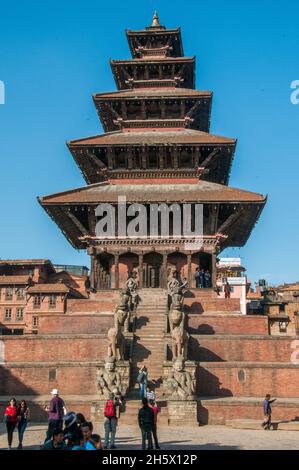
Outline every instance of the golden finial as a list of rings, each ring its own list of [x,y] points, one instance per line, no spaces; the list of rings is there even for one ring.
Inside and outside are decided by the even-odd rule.
[[[152,24],[152,27],[160,27],[161,25],[160,26],[158,15],[156,10],[154,13]]]

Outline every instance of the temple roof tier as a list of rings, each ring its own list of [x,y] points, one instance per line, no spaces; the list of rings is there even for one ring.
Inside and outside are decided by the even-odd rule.
[[[195,58],[175,57],[177,58],[167,58],[155,57],[157,58],[125,60],[111,60],[110,63],[117,87],[121,90],[132,88],[145,88],[172,87],[195,88]]]
[[[199,131],[189,130],[168,131],[164,130],[159,132],[155,131],[142,132],[142,131],[115,132],[68,142],[69,148],[87,183],[94,183],[113,178],[125,178],[129,175],[133,178],[155,178],[160,173],[161,178],[179,177],[184,178],[196,177],[224,184],[228,183],[229,176],[236,145],[235,139],[210,134]]]
[[[175,57],[184,55],[180,28],[172,29],[166,29],[166,27],[161,25],[155,12],[152,25],[142,30],[126,30],[126,34],[131,52],[133,57],[171,56]]]
[[[159,88],[157,89],[144,89],[117,91],[118,92],[94,94],[93,98],[105,132],[114,131],[125,128],[189,128],[209,132],[212,96],[212,93],[208,91],[200,91],[182,88]]]
[[[181,181],[164,182],[155,179],[151,184],[144,182],[137,184],[127,181],[121,184],[100,183],[44,197],[39,199],[40,203],[61,229],[72,245],[78,248],[84,248],[83,237],[95,236],[94,228],[96,224],[95,209],[100,203],[108,203],[116,206],[120,198],[125,195],[127,204],[140,203],[145,205],[152,204],[190,203],[203,205],[204,223],[204,236],[221,234],[226,237],[222,242],[222,249],[227,246],[244,246],[266,202],[266,198],[259,194],[204,181],[200,181],[187,184]]]

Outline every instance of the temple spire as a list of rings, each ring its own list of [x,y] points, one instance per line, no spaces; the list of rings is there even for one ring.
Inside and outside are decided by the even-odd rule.
[[[153,19],[151,27],[160,27],[161,25],[160,26],[158,15],[156,9],[153,16]]]

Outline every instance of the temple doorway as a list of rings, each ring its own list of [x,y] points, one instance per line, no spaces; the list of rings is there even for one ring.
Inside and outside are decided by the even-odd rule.
[[[113,256],[109,254],[103,254],[98,257],[98,261],[97,266],[95,280],[95,288],[98,290],[106,289],[110,289],[111,287],[111,269],[113,262]]]
[[[144,256],[143,263],[143,287],[148,288],[159,288],[161,285],[161,271],[163,258],[160,254],[153,252],[154,253],[149,253]]]

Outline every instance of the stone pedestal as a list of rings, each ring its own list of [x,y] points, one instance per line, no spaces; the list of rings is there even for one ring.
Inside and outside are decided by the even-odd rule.
[[[179,425],[194,426],[198,426],[197,400],[191,400],[167,400],[168,414],[168,421],[169,425]]]
[[[167,397],[167,382],[170,372],[173,367],[173,361],[165,361],[163,364],[163,396]],[[197,365],[195,361],[184,361],[184,370],[185,370],[190,373],[192,380],[195,393],[196,395],[196,373]]]

